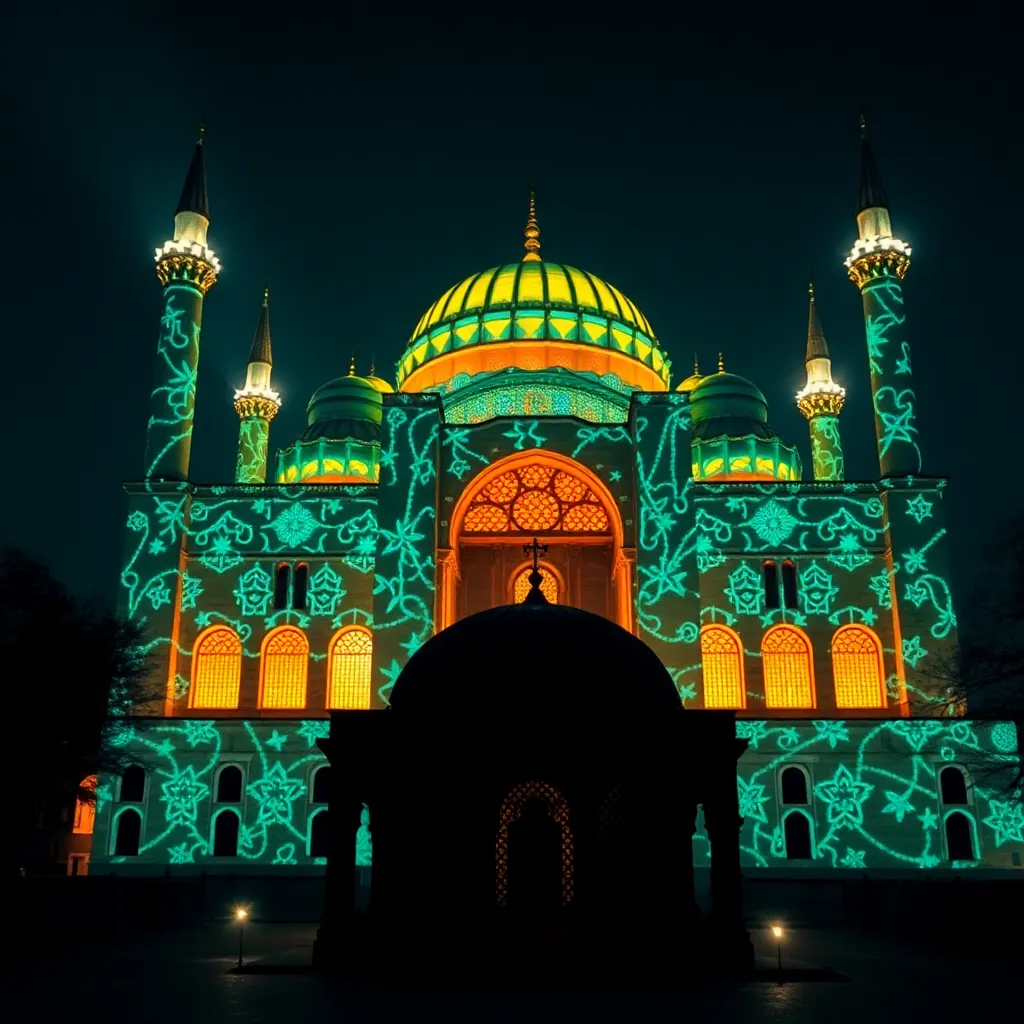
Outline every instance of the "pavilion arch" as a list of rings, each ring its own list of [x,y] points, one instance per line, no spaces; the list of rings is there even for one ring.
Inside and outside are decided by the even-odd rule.
[[[587,600],[599,600],[592,584],[595,577],[606,573],[609,584],[604,606],[584,609],[599,613],[632,631],[632,564],[623,550],[624,536],[623,521],[616,502],[605,483],[583,464],[552,451],[534,449],[512,454],[481,471],[466,484],[450,515],[449,549],[439,552],[439,593],[437,613],[437,630],[444,629],[460,618],[507,601],[512,567],[523,564],[522,547],[536,537],[550,548],[544,566],[563,576],[560,594],[566,594],[566,603],[580,604],[586,590]],[[493,484],[512,473],[519,489],[502,521],[496,512],[496,530],[467,529],[467,516],[475,506],[494,503],[480,501]],[[525,490],[548,491],[552,526],[541,520],[536,527],[525,528],[513,518],[514,506]],[[503,567],[487,586],[487,594],[473,581],[474,563],[480,548],[487,548],[499,558]],[[566,566],[554,564],[571,551],[587,551],[589,582],[584,586],[567,577]],[[522,474],[544,473],[551,470],[549,481],[541,486],[528,483]]]
[[[816,701],[812,645],[810,639],[803,630],[789,623],[781,623],[770,628],[763,636],[761,648],[766,709],[792,708],[797,709],[814,709]]]

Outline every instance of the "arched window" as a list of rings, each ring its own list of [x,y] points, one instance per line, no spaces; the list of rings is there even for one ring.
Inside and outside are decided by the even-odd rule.
[[[942,769],[939,776],[941,798],[943,805],[964,805],[968,804],[967,786],[965,773],[958,766],[947,766]]]
[[[801,767],[791,765],[784,768],[780,775],[781,801],[783,805],[805,805],[809,804],[807,775]]]
[[[237,857],[239,826],[240,822],[238,814],[234,810],[226,809],[217,813],[214,819],[213,852],[214,857]]]
[[[371,705],[371,684],[372,638],[370,632],[361,628],[348,628],[337,633],[332,641],[328,661],[328,697],[327,708],[332,709],[368,709]]]
[[[310,819],[309,832],[309,856],[316,858],[327,858],[329,850],[329,812],[325,809],[314,813]]]
[[[301,563],[295,567],[293,579],[292,606],[294,609],[305,610],[307,605],[307,595],[309,572],[309,566],[305,563]]]
[[[783,600],[785,609],[796,609],[798,605],[798,597],[797,574],[795,564],[789,559],[782,562],[782,578]]]
[[[288,606],[288,598],[290,574],[290,566],[286,563],[280,563],[277,568],[275,577],[274,596],[274,606],[275,610],[285,610]]]
[[[811,824],[808,818],[802,811],[795,810],[788,812],[783,821],[786,858],[805,860],[811,859],[813,855],[811,829]]]
[[[242,644],[234,630],[223,626],[215,626],[203,632],[196,640],[193,651],[191,697],[191,708],[196,709],[233,709],[238,708],[241,670]]]
[[[944,826],[948,860],[954,861],[969,861],[977,859],[972,825],[968,816],[964,812],[955,811],[946,816]]]
[[[558,581],[552,570],[540,564],[539,571],[542,578],[540,586],[541,592],[549,604],[558,604]],[[517,573],[513,582],[513,604],[523,603],[532,586],[529,578],[533,571],[532,566],[526,566]]]
[[[739,636],[732,630],[722,625],[715,624],[704,627],[701,632],[701,654],[703,670],[705,708],[743,708],[745,704],[745,688],[742,645]]]
[[[328,803],[330,795],[330,786],[331,770],[329,765],[324,765],[314,771],[312,781],[312,791],[311,802],[316,803]]]
[[[862,625],[846,625],[837,630],[832,639],[832,661],[837,708],[882,708],[886,706],[885,680],[881,642],[873,631]]]
[[[216,803],[238,803],[242,801],[243,777],[241,768],[236,765],[227,765],[221,768],[217,777],[216,798]]]
[[[119,801],[127,803],[140,803],[144,801],[146,777],[145,771],[140,765],[129,765],[122,774],[119,792]]]
[[[137,856],[139,852],[142,820],[140,814],[135,810],[130,808],[122,811],[117,815],[114,825],[115,833],[114,856]]]
[[[813,669],[810,640],[801,631],[790,625],[778,625],[767,631],[762,639],[762,664],[764,677],[766,708],[814,708]]]
[[[74,834],[82,834],[91,835],[94,830],[95,815],[96,811],[95,798],[88,800],[76,798],[73,828]],[[93,775],[82,780],[79,788],[90,792],[94,794],[97,786],[97,776]]]
[[[303,631],[291,626],[283,626],[269,633],[264,641],[261,660],[262,664],[261,707],[269,709],[299,709],[305,707],[309,649],[308,641]]]
[[[766,609],[770,610],[779,609],[779,597],[778,568],[774,561],[768,560],[763,563],[763,582],[765,605]]]

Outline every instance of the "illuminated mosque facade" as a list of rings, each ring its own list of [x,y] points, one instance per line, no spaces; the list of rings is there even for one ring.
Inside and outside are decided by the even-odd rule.
[[[947,481],[929,475],[918,428],[903,285],[912,251],[892,230],[889,207],[865,133],[854,241],[844,270],[861,295],[879,465],[877,479],[846,480],[840,429],[847,382],[836,382],[812,289],[805,354],[806,383],[794,398],[810,429],[810,463],[771,427],[763,391],[733,370],[674,375],[666,346],[634,301],[599,276],[544,259],[532,195],[521,259],[461,279],[425,308],[388,379],[347,369],[313,393],[301,435],[269,440],[279,401],[266,293],[235,406],[240,422],[235,478],[216,485],[192,483],[189,470],[203,305],[222,268],[206,236],[210,226],[202,138],[195,150],[169,239],[154,255],[163,301],[143,474],[128,484],[127,552],[120,577],[121,608],[146,628],[150,656],[165,697],[155,726],[125,729],[121,741],[140,758],[121,778],[100,780],[97,808],[84,815],[93,873],[322,873],[329,844],[330,765],[320,746],[338,719],[387,706],[408,660],[435,635],[477,612],[522,602],[531,591],[533,541],[545,600],[600,615],[648,645],[669,673],[686,716],[731,709],[745,750],[738,761],[739,846],[744,871],[829,872],[1017,866],[1024,846],[1022,810],[976,776],[975,764],[1016,759],[1016,727],[950,714],[938,667],[955,652],[956,632],[943,512]],[[522,778],[501,804],[498,833],[534,800],[571,835],[574,809],[552,780]],[[352,853],[357,871],[369,878],[373,856],[372,807],[361,813]],[[709,843],[700,813],[693,837],[693,863],[708,865]],[[483,663],[463,696],[470,710],[490,678]],[[629,674],[599,692],[629,706]],[[520,636],[497,659],[522,656]],[[544,656],[536,653],[528,671],[544,673]],[[588,678],[578,678],[579,701],[587,702]]]

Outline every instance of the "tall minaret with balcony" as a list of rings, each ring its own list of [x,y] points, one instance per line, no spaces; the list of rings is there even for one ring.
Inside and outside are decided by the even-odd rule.
[[[910,264],[911,247],[892,234],[888,203],[867,134],[866,121],[861,117],[861,158],[858,215],[858,237],[846,262],[849,276],[861,292],[869,358],[875,427],[882,478],[920,474],[922,461],[916,422],[916,400],[912,387],[910,348],[908,340],[902,283]]]
[[[259,320],[250,351],[244,388],[235,392],[234,407],[240,419],[240,427],[235,479],[239,484],[261,484],[266,482],[267,463],[270,423],[281,408],[280,395],[271,388],[272,355],[269,316],[269,289],[265,289]]]
[[[163,289],[163,307],[147,433],[144,477],[148,480],[187,480],[189,468],[203,303],[205,294],[216,281],[221,264],[206,242],[210,220],[204,162],[203,131],[202,126],[175,214],[173,237],[155,250],[156,270]]]
[[[796,395],[798,409],[809,422],[814,478],[818,480],[843,480],[845,476],[843,454],[839,429],[839,415],[845,402],[845,389],[832,380],[830,356],[817,309],[813,284],[809,288],[809,312],[805,362],[807,377],[806,384]]]

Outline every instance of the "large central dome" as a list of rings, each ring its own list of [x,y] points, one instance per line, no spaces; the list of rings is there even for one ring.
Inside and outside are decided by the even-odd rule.
[[[499,415],[570,415],[601,422],[624,421],[631,391],[666,391],[671,368],[644,314],[619,290],[595,275],[564,265],[539,259],[539,230],[531,207],[525,259],[471,275],[448,289],[421,317],[398,364],[397,377],[400,391],[437,391],[443,396],[448,422],[473,422]]]

